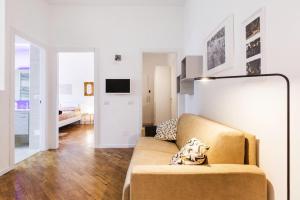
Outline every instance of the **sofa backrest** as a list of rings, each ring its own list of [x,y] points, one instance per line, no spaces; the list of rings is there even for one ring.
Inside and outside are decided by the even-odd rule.
[[[189,114],[183,114],[179,119],[177,129],[177,138],[176,143],[179,149],[191,138],[197,138],[205,143],[210,146],[207,156],[208,164],[256,164],[256,141],[255,136],[240,131],[210,120],[203,117]]]

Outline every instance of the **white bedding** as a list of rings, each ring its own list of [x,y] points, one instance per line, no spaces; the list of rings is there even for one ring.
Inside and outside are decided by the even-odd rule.
[[[63,113],[59,115],[59,128],[60,128],[67,125],[74,123],[81,120],[81,113],[79,108],[73,108],[67,107],[69,108],[62,108],[60,109]]]

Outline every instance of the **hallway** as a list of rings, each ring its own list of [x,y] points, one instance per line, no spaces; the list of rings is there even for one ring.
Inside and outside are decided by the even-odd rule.
[[[49,199],[53,200],[68,199],[90,199],[117,200],[121,199],[123,185],[126,173],[132,153],[132,149],[96,149],[92,148],[93,126],[89,125],[77,125],[64,128],[71,133],[60,138],[60,149],[41,152],[18,164],[14,170],[5,175],[0,178],[0,200],[6,200],[19,199],[23,200],[30,199]]]

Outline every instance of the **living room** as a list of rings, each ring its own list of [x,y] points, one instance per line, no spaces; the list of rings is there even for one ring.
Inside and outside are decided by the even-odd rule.
[[[17,35],[45,49],[46,55],[46,65],[43,82],[45,87],[42,105],[46,108],[42,114],[44,121],[43,130],[45,144],[37,155],[46,152],[46,156],[62,148],[59,141],[58,121],[59,69],[58,52],[94,52],[95,58],[94,83],[94,115],[93,146],[80,148],[81,152],[76,151],[76,146],[66,153],[73,159],[73,153],[86,153],[91,156],[96,148],[96,157],[108,159],[106,155],[110,155],[113,161],[119,162],[123,165],[115,180],[111,177],[105,175],[106,186],[96,183],[90,188],[99,187],[99,192],[89,190],[84,197],[85,192],[80,190],[73,197],[80,199],[90,196],[96,199],[120,199],[132,152],[140,138],[143,125],[143,55],[151,53],[162,54],[173,53],[177,59],[176,75],[182,90],[176,96],[176,118],[186,113],[202,116],[216,122],[254,135],[257,140],[257,165],[264,173],[268,182],[267,199],[291,199],[295,200],[300,199],[300,193],[297,187],[300,183],[299,172],[300,163],[297,157],[300,125],[296,122],[300,117],[298,113],[300,96],[296,91],[300,89],[298,62],[298,55],[300,43],[299,14],[300,3],[295,0],[281,1],[262,0],[246,1],[162,0],[128,0],[124,1],[92,0],[29,0],[25,1],[9,0],[1,0],[0,33],[1,40],[0,91],[0,173],[0,199],[14,199],[18,198],[14,193],[12,175],[26,174],[26,167],[35,165],[31,157],[19,165],[14,163],[14,100],[14,78],[13,73],[14,59],[14,39]],[[112,94],[107,92],[106,84],[109,79],[130,80],[130,92],[126,94]],[[25,188],[20,194],[20,199],[36,199],[40,198],[59,199],[71,198],[66,190],[59,196],[51,195],[57,188],[45,192],[39,196],[26,196],[30,188],[23,185],[28,181],[25,177],[23,183],[18,183],[21,188]],[[199,71],[186,74],[187,78],[183,78],[182,61],[190,56],[202,57],[202,63],[196,66]],[[209,63],[210,43],[214,52],[214,43],[216,38],[225,41],[223,47],[225,58],[215,58],[222,64]],[[80,167],[76,167],[76,160],[69,160],[70,171],[77,173]],[[288,100],[286,82],[278,73],[288,77],[290,94]],[[252,76],[250,75],[276,74],[276,76],[238,77],[232,78],[227,76]],[[34,184],[43,179],[41,173],[36,179],[30,179]],[[79,162],[93,165],[93,161],[84,159]],[[246,30],[249,24],[252,26],[250,35]],[[109,162],[116,170],[119,164]],[[109,172],[108,166],[100,173]],[[88,165],[81,168],[89,171]],[[227,77],[222,79],[214,80],[218,77]],[[107,192],[111,189],[115,195]],[[206,194],[197,194],[204,198]],[[143,199],[152,199],[146,195]],[[114,183],[116,188],[109,188]],[[59,169],[55,175],[60,176]],[[259,51],[256,45],[259,40]],[[60,162],[64,166],[64,158]],[[102,161],[94,161],[103,165]],[[43,166],[45,171],[50,169]],[[84,179],[89,186],[88,179]]]

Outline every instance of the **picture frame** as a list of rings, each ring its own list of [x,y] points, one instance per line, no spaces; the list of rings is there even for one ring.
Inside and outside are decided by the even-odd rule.
[[[84,82],[84,96],[94,96],[94,82]]]
[[[122,55],[120,54],[115,54],[114,59],[115,62],[121,62],[122,60]]]
[[[222,71],[229,69],[233,67],[234,57],[234,17],[235,16],[231,15],[224,20],[215,30],[211,32],[204,42],[204,74],[207,76],[213,75]]]
[[[266,27],[265,24],[265,8],[261,8],[255,12],[243,22],[242,27],[242,36],[243,40],[242,44],[243,54],[243,65],[245,68],[245,73],[248,75],[256,75],[264,73],[267,73],[266,62],[265,49],[266,45],[265,32]]]

